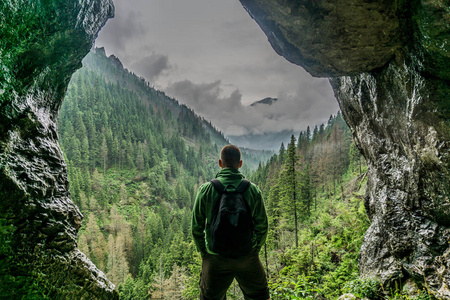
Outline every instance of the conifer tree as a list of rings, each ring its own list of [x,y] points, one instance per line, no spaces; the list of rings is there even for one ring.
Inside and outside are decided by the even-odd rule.
[[[298,196],[299,184],[298,180],[299,174],[298,168],[299,160],[299,156],[297,155],[296,142],[296,138],[292,135],[286,151],[286,157],[284,165],[284,169],[282,173],[282,179],[284,199],[288,207],[288,211],[294,214],[294,221],[295,243],[296,247],[298,247],[298,224],[299,194]]]
[[[103,137],[101,148],[101,154],[102,162],[103,174],[105,175],[106,170],[106,166],[108,157],[108,150],[105,137]]]
[[[285,151],[286,153],[285,147],[283,142],[280,147],[279,154],[279,161],[282,165],[284,163],[285,159]]]
[[[307,214],[308,218],[311,214],[312,196],[311,180],[310,173],[310,168],[308,163],[305,163],[302,173],[300,175],[301,188],[301,192],[302,206],[306,208]]]
[[[311,139],[311,137],[310,126],[307,126],[307,128],[305,136],[308,144],[309,144],[309,143]]]
[[[68,164],[71,194],[86,218],[79,236],[79,245],[84,251],[119,287],[125,281],[128,299],[146,299],[150,298],[151,286],[161,269],[163,283],[174,284],[174,288],[165,287],[167,299],[180,298],[180,274],[186,272],[189,277],[197,277],[189,264],[198,262],[200,258],[194,259],[195,249],[190,232],[190,222],[191,210],[197,189],[208,178],[212,178],[217,171],[216,158],[219,150],[226,142],[222,134],[214,131],[212,125],[187,108],[182,109],[177,119],[178,107],[161,92],[142,86],[141,81],[125,71],[123,72],[103,61],[94,60],[90,54],[83,63],[95,68],[83,68],[73,75],[73,80],[61,109],[59,127],[63,152]],[[265,180],[269,168],[262,165],[261,180]],[[277,197],[274,209],[280,214],[280,202]],[[274,163],[279,173],[281,165],[275,155]],[[284,145],[280,158],[285,159]],[[161,257],[162,267],[158,268]]]
[[[279,224],[281,211],[280,206],[280,201],[281,195],[280,186],[278,178],[275,178],[273,181],[275,182],[271,187],[266,201],[267,205],[266,207],[268,218],[269,225],[268,240],[272,240],[275,244],[274,247],[278,249],[279,235]]]

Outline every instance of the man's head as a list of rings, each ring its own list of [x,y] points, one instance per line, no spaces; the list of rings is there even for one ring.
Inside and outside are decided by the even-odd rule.
[[[220,155],[219,164],[220,168],[231,168],[238,169],[242,166],[241,153],[240,149],[236,146],[232,145],[227,145],[222,148]]]

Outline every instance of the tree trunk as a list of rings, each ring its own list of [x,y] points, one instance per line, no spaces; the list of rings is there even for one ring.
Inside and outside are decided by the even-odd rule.
[[[314,207],[316,213],[317,211],[317,192],[315,187],[314,189]]]
[[[294,186],[293,200],[294,208],[294,214],[295,232],[295,243],[297,249],[298,247],[298,221],[296,200],[295,183]]]

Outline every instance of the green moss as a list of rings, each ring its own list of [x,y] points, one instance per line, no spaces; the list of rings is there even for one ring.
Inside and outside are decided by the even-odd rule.
[[[39,283],[38,277],[43,276],[42,274],[37,274],[37,272],[29,272],[30,267],[27,263],[18,257],[11,246],[13,235],[15,228],[6,218],[0,216],[0,299],[49,299],[45,290]]]
[[[441,120],[446,121],[447,131],[450,126],[450,123],[449,125],[450,119],[450,102],[448,96],[449,98],[450,92],[450,86],[448,82],[444,81],[440,81],[436,82],[436,93],[434,98],[438,101],[436,101],[437,107],[437,114]],[[447,67],[447,71],[450,75],[450,59],[449,57],[448,62],[449,66]],[[446,136],[450,138],[449,134]]]
[[[73,15],[73,5],[70,1],[60,0],[42,0],[38,1],[32,0],[12,0],[0,2],[0,21],[2,25],[0,29],[0,59],[1,63],[0,74],[0,103],[7,103],[15,99],[14,94],[19,95],[24,94],[29,87],[35,84],[36,77],[49,67],[51,71],[40,84],[42,86],[47,80],[61,82],[66,78],[58,78],[62,73],[65,77],[73,72],[62,72],[61,68],[56,68],[52,71],[52,66],[68,66],[74,70],[77,66],[70,65],[71,58],[74,54],[70,49],[84,50],[87,54],[90,46],[86,41],[86,37],[83,31],[74,30],[76,22]]]
[[[438,77],[449,81],[450,79],[450,7],[442,1],[438,0],[430,1],[418,3],[413,11],[413,20],[415,23],[416,30],[415,35],[424,53],[425,62],[424,66],[428,72]]]

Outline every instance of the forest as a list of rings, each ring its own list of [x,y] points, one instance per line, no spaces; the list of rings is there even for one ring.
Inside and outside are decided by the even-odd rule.
[[[83,225],[79,233],[78,246],[107,276],[116,285],[122,299],[198,299],[201,259],[195,248],[190,232],[191,212],[197,189],[203,183],[212,179],[219,170],[217,162],[220,148],[229,141],[209,122],[195,114],[192,110],[153,88],[145,80],[126,70],[115,56],[106,57],[103,49],[95,49],[84,59],[82,68],[73,75],[60,113],[59,124],[60,143],[67,162],[72,199],[78,206],[84,216]],[[335,299],[346,292],[375,299],[380,288],[376,281],[358,279],[358,254],[366,230],[370,223],[364,208],[364,199],[367,165],[352,140],[351,133],[339,112],[325,124],[315,125],[294,137],[277,152],[244,150],[242,172],[262,189],[269,220],[269,236],[260,254],[268,275],[272,299]],[[228,291],[229,299],[243,299],[235,282]]]
[[[142,79],[124,69],[119,60],[114,57],[107,58],[99,48],[87,56],[83,62],[85,66],[74,74],[60,111],[59,124],[60,143],[68,165],[71,196],[84,216],[83,226],[79,234],[78,246],[108,277],[120,290],[131,283],[139,291],[135,299],[144,299],[144,295],[157,299],[161,294],[170,299],[178,296],[167,296],[168,290],[164,287],[170,278],[178,273],[187,276],[189,268],[199,267],[199,260],[190,233],[190,216],[194,198],[199,185],[213,178],[218,171],[218,154],[222,146],[228,143],[224,136],[207,121],[197,116],[192,110],[153,88]],[[269,158],[274,152],[243,149],[243,158],[246,162],[244,173],[257,167],[259,160]],[[181,294],[182,288],[172,288]]]

